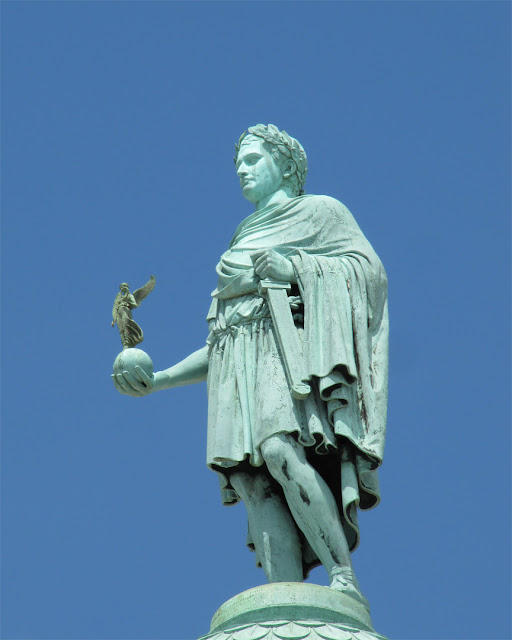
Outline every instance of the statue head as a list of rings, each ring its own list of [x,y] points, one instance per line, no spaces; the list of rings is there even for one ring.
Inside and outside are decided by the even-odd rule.
[[[128,293],[129,291],[129,284],[125,282],[124,282],[120,284],[119,289],[124,293]]]
[[[280,131],[277,127],[271,124],[267,126],[260,124],[251,127],[242,134],[236,146],[236,154],[234,160],[236,165],[240,151],[244,145],[260,142],[265,150],[270,154],[275,164],[281,172],[283,185],[292,197],[302,195],[307,173],[307,156],[301,144],[284,131]]]

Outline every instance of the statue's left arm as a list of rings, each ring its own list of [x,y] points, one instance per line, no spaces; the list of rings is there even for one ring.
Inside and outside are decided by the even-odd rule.
[[[272,278],[276,280],[293,284],[297,284],[297,279],[295,271],[291,261],[272,249],[257,251],[251,254],[251,259],[253,263],[255,273],[261,278]]]

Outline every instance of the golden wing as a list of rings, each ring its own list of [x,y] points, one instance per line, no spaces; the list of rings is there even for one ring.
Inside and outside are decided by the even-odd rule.
[[[138,306],[142,300],[152,291],[155,285],[156,281],[155,277],[152,274],[149,281],[142,287],[133,292],[133,296]]]

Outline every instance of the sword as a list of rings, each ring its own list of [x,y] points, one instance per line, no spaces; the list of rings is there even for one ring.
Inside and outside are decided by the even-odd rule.
[[[303,356],[303,351],[288,301],[287,290],[291,289],[291,284],[266,278],[261,280],[259,284],[259,291],[260,295],[266,294],[276,336],[283,360],[285,370],[292,396],[297,399],[302,400],[306,398],[311,391],[311,386],[306,382],[307,376],[304,369]]]

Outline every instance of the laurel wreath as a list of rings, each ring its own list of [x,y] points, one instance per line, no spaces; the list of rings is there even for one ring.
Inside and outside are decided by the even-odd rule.
[[[236,153],[234,158],[235,164],[244,138],[249,135],[253,135],[261,138],[286,158],[293,160],[296,166],[296,172],[294,176],[297,182],[298,190],[302,193],[302,188],[305,183],[308,169],[307,164],[307,157],[305,151],[298,141],[287,134],[284,130],[280,130],[274,125],[270,124],[267,126],[258,124],[243,132],[235,146]]]

